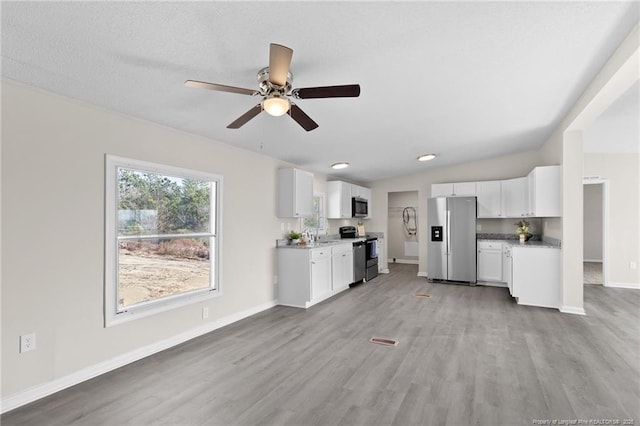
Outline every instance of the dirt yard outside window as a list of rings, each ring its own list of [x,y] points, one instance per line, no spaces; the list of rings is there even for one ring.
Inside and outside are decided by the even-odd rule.
[[[137,242],[120,243],[119,248],[118,305],[120,309],[145,301],[155,300],[165,297],[183,293],[193,290],[208,288],[210,284],[210,264],[208,248],[204,243],[184,239],[161,243]]]

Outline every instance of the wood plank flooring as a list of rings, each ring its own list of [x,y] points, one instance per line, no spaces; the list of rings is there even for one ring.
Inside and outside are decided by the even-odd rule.
[[[504,288],[429,283],[416,275],[416,265],[392,264],[391,273],[354,288],[307,310],[277,307],[2,415],[2,425],[470,425],[531,425],[536,420],[630,420],[640,425],[640,292],[634,290],[585,286],[585,316],[567,315],[551,309],[517,306]],[[374,336],[399,340],[398,347],[377,345],[367,341]],[[414,293],[429,293],[432,298],[413,298]]]

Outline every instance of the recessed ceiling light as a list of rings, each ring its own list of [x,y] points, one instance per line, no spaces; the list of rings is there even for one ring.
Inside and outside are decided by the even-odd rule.
[[[418,161],[423,161],[421,162],[428,161],[429,161],[437,157],[436,156],[435,154],[424,154],[426,155],[421,155],[418,157],[417,158]]]
[[[334,169],[343,169],[349,167],[349,163],[345,162],[338,162],[340,163],[335,163],[330,166]]]

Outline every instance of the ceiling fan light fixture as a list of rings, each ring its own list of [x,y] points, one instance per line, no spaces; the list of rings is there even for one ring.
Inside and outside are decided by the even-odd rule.
[[[281,97],[279,94],[275,93],[268,96],[262,103],[263,109],[269,114],[273,116],[281,116],[285,114],[289,111],[290,107],[290,102],[288,99]]]
[[[332,168],[335,169],[343,169],[349,167],[349,163],[345,162],[339,162],[331,165]]]
[[[425,154],[417,157],[417,160],[423,162],[429,161],[434,159],[437,156],[434,154]]]

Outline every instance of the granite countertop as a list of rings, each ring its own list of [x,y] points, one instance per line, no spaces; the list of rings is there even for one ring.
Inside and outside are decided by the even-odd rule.
[[[561,241],[550,237],[539,238],[541,236],[535,236],[531,239],[521,244],[519,240],[515,235],[507,234],[477,234],[477,241],[497,241],[508,244],[512,247],[535,248],[553,248],[560,249],[561,247]]]
[[[340,239],[340,235],[336,234],[334,235],[320,236],[320,239],[315,243],[304,245],[290,245],[288,240],[284,239],[276,240],[276,248],[302,249],[311,249],[329,247],[344,244],[351,244],[358,241],[366,241],[367,237],[350,238]],[[384,238],[384,232],[370,232],[366,234],[368,238],[374,237],[380,239]]]
[[[285,239],[285,244],[277,244],[277,249],[311,249],[335,246],[343,244],[351,244],[355,241],[362,240],[360,241],[365,241],[365,238],[359,238],[357,239],[331,240],[332,241],[320,241],[315,243],[302,245],[293,245],[287,244]]]

